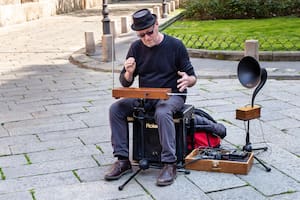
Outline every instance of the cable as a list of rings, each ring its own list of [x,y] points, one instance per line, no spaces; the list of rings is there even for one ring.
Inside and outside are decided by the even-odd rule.
[[[114,34],[112,34],[112,41],[111,45],[112,51],[112,56],[111,54],[112,58],[112,80],[113,78],[112,83],[112,89],[114,89],[114,66],[115,68],[114,63],[115,65],[114,60]]]
[[[265,132],[264,134],[262,123],[260,119],[259,122],[259,123],[262,136],[263,140],[263,142],[262,143],[266,145],[264,146],[267,146],[269,153],[270,151],[269,155],[273,154],[272,153],[272,148],[267,142],[265,138]],[[266,152],[264,151],[260,151],[259,153],[258,151],[256,155],[258,155],[263,152]]]

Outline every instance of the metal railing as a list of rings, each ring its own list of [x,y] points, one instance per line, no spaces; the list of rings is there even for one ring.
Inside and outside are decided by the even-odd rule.
[[[228,36],[224,37],[224,36],[191,35],[183,34],[173,34],[175,35],[169,34],[181,40],[185,44],[187,48],[199,49],[216,50],[244,50],[244,44],[246,40],[254,39],[259,41],[259,49],[262,51],[300,51],[300,38],[296,37],[290,38],[285,40],[279,39],[275,37],[255,37],[237,36],[239,37]]]

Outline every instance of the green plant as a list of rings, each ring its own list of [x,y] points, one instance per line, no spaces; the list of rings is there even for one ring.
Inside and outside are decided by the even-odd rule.
[[[96,145],[96,149],[98,149],[101,153],[105,153],[104,152],[100,146]]]
[[[2,180],[5,180],[6,178],[6,177],[3,171],[2,172],[2,168],[0,168],[0,175]]]
[[[25,153],[24,156],[26,160],[28,165],[32,164],[32,163],[29,156]]]
[[[34,189],[30,189],[29,191],[31,195],[33,200],[36,200],[35,194],[35,190]]]
[[[76,170],[72,170],[73,175],[77,178],[79,182],[83,182],[82,181],[79,175],[77,174]]]

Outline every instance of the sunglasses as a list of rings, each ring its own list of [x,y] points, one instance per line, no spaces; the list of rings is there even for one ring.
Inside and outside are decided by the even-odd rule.
[[[151,36],[153,34],[154,30],[154,25],[153,28],[151,31],[148,31],[144,33],[137,34],[137,36],[141,38],[145,37],[145,35]]]

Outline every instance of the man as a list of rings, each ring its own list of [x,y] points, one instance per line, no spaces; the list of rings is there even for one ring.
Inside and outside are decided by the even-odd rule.
[[[171,88],[173,93],[187,93],[186,88],[194,85],[197,79],[186,49],[182,42],[174,38],[159,32],[159,26],[156,15],[152,14],[148,9],[140,9],[132,15],[133,21],[132,28],[140,39],[132,43],[126,57],[123,69],[120,74],[120,82],[124,87],[128,87],[132,85],[136,76],[138,76],[139,82],[139,87],[166,88]],[[183,107],[186,98],[185,94],[177,96],[172,96],[167,100],[162,100],[152,101],[155,111],[154,118],[158,126],[159,137],[162,148],[161,156],[161,160],[164,165],[157,179],[157,186],[171,185],[176,177],[176,151],[175,126],[173,120],[173,114],[178,111]],[[132,115],[136,99],[128,98],[123,98],[111,105],[109,115],[112,137],[113,155],[119,159],[114,164],[109,172],[105,176],[105,180],[114,180],[118,179],[123,175],[132,171],[129,159],[128,140],[128,125],[126,117]]]

